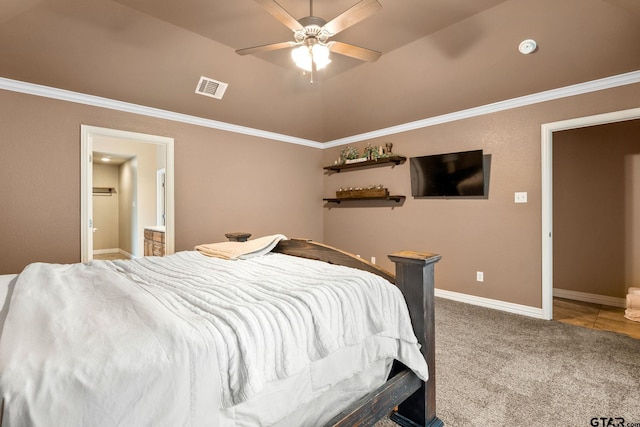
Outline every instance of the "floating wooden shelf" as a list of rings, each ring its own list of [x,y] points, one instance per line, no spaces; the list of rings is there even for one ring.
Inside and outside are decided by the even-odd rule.
[[[112,187],[93,187],[93,195],[105,195],[110,196],[113,194],[117,193],[116,189]]]
[[[376,160],[367,160],[367,161],[336,165],[327,166],[323,168],[329,171],[340,172],[341,170],[352,169],[357,169],[378,166],[393,166],[401,164],[406,161],[406,157],[402,156],[392,156],[388,157],[380,158]]]
[[[324,198],[323,200],[330,203],[335,203],[339,204],[342,202],[365,201],[372,201],[376,200],[381,201],[394,201],[398,203],[406,199],[406,196],[400,195],[391,195],[383,197],[369,197],[347,198]]]

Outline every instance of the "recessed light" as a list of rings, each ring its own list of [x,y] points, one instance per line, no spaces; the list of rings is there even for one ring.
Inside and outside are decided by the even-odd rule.
[[[111,160],[110,157],[106,156],[103,156],[101,159],[101,161],[105,162],[109,162]]]
[[[518,49],[520,53],[525,54],[529,54],[533,52],[537,49],[537,44],[535,40],[531,39],[527,39],[527,40],[522,41],[519,45]]]

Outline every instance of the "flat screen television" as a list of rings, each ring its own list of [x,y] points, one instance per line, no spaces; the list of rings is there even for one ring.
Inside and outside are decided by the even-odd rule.
[[[485,176],[483,164],[483,150],[477,150],[415,157],[410,158],[411,191],[414,198],[438,198],[471,197],[480,198],[485,196]]]

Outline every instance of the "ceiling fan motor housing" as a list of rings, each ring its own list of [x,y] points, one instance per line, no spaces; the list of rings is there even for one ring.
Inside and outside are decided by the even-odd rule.
[[[316,26],[320,28],[321,28],[328,22],[322,18],[314,16],[309,16],[307,17],[302,18],[298,21],[303,27],[312,26]]]
[[[308,39],[316,39],[324,44],[331,35],[323,28],[327,21],[319,17],[309,16],[308,17],[302,18],[298,21],[304,28],[294,32],[294,37],[297,43],[301,43]]]

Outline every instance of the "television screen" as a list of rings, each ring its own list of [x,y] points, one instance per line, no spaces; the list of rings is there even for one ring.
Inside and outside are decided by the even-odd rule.
[[[416,157],[410,158],[411,191],[413,197],[468,197],[485,196],[485,181],[483,163],[483,150],[478,150]]]

